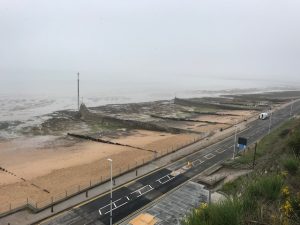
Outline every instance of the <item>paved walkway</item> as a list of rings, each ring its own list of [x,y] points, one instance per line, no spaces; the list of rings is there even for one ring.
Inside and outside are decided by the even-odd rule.
[[[190,181],[178,189],[170,194],[168,193],[164,198],[160,200],[152,206],[139,213],[147,213],[155,217],[157,221],[156,225],[165,225],[176,224],[180,225],[180,222],[184,216],[190,212],[194,208],[200,205],[201,202],[208,202],[207,196],[202,194],[204,187],[203,185]],[[127,225],[132,218],[127,221],[121,224],[123,225]]]

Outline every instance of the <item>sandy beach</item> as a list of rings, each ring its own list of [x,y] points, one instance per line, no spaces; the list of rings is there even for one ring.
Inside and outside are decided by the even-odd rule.
[[[41,143],[34,139],[29,139],[0,143],[1,154],[0,165],[12,174],[0,171],[0,202],[7,204],[11,202],[18,202],[26,200],[27,197],[35,201],[40,201],[56,195],[74,187],[87,185],[91,182],[98,182],[101,178],[104,179],[109,175],[109,170],[107,158],[112,158],[114,162],[114,175],[133,167],[137,164],[151,160],[154,156],[153,152],[127,147],[87,141],[77,142],[70,146],[41,146]],[[123,138],[113,139],[113,141],[146,149],[158,151],[158,155],[167,153],[173,147],[181,146],[191,142],[197,137],[195,135],[183,134],[177,135],[159,132],[136,130],[133,135]],[[22,145],[20,143],[27,143]]]
[[[0,143],[0,191],[1,210],[9,204],[16,205],[21,202],[26,202],[27,198],[35,202],[49,202],[52,196],[58,197],[70,192],[74,193],[81,188],[98,183],[102,180],[108,179],[110,170],[107,158],[114,159],[113,174],[116,175],[180,148],[184,146],[222,131],[257,114],[256,110],[218,110],[209,114],[193,113],[200,107],[175,105],[171,106],[165,102],[146,103],[130,105],[106,106],[94,109],[96,113],[100,112],[97,116],[86,114],[90,117],[79,118],[75,113],[65,112],[56,113],[53,118],[38,126],[33,128],[29,136],[25,135],[18,138],[5,140]],[[98,138],[109,143],[105,143],[67,136],[68,131]],[[119,119],[115,120],[111,119],[104,121],[98,115],[103,115],[103,112]],[[122,119],[129,120],[143,121],[143,123],[138,122],[122,123]],[[150,117],[159,113],[163,116],[157,118]],[[181,116],[176,119],[177,115]],[[163,126],[164,130],[160,130]]]

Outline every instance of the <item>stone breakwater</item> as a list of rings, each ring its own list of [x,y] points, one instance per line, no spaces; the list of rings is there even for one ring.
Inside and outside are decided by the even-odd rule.
[[[99,113],[96,113],[89,111],[87,107],[83,104],[80,107],[79,114],[80,112],[81,119],[86,120],[90,120],[99,122],[105,124],[110,124],[114,125],[121,126],[133,129],[141,129],[153,131],[157,131],[171,133],[175,134],[186,133],[194,133],[192,132],[177,128],[161,126],[160,125],[149,122],[145,122],[133,120],[120,119]]]

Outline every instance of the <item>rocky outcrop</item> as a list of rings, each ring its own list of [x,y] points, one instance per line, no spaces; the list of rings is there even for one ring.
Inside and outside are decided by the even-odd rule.
[[[254,107],[250,107],[245,105],[237,105],[229,104],[215,103],[201,102],[196,100],[190,99],[185,99],[175,98],[174,100],[174,104],[185,106],[196,107],[211,108],[223,110],[258,110],[258,109]]]
[[[171,127],[166,127],[155,124],[148,122],[144,122],[132,120],[129,120],[117,118],[99,113],[96,113],[89,111],[87,107],[83,104],[80,107],[80,112],[79,110],[80,115],[83,120],[90,120],[99,122],[105,124],[110,124],[118,126],[130,128],[135,129],[141,129],[148,130],[165,132],[178,134],[179,133],[183,133],[190,132],[185,130]]]

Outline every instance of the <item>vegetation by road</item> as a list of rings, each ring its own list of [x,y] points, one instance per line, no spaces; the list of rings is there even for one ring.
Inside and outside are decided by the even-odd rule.
[[[224,185],[221,190],[229,196],[226,200],[215,204],[203,204],[193,211],[183,219],[182,224],[187,225],[252,225],[256,224],[261,225],[272,224],[277,225],[281,224],[286,225],[293,225],[300,224],[300,173],[299,169],[300,161],[300,119],[292,119],[261,140],[258,144],[255,167],[252,173]],[[253,147],[233,162],[226,164],[236,169],[252,167],[253,157]]]

